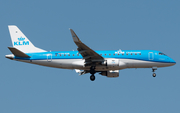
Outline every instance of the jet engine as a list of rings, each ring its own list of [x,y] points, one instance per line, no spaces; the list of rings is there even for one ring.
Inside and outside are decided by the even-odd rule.
[[[118,67],[122,68],[126,68],[126,63],[125,63],[122,61],[118,59],[108,59],[102,64],[104,64],[108,67],[117,67],[120,68]]]
[[[98,74],[104,75],[102,76],[113,77],[119,77],[119,70],[111,70],[109,71],[104,71]]]
[[[114,67],[119,66],[119,59],[108,59],[107,62],[107,66]]]

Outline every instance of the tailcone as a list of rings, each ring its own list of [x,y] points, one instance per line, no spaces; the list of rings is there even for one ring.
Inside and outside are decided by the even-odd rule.
[[[6,58],[13,60],[14,59],[14,55],[12,54],[8,54],[10,55],[5,55]]]

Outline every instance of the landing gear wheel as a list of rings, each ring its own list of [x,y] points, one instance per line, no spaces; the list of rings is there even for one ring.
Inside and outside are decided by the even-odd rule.
[[[156,73],[153,73],[153,77],[156,77]]]
[[[95,80],[95,76],[93,75],[91,75],[90,78],[91,81],[94,81]]]

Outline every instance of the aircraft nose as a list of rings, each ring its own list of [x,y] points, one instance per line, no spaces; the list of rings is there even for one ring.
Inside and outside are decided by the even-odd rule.
[[[171,62],[174,66],[176,63],[172,58],[168,59],[170,60],[170,64]]]

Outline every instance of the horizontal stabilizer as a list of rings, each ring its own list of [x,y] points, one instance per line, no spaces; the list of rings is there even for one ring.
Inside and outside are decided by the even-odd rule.
[[[15,56],[20,57],[28,58],[31,57],[26,54],[17,49],[13,47],[8,47],[8,48]]]

